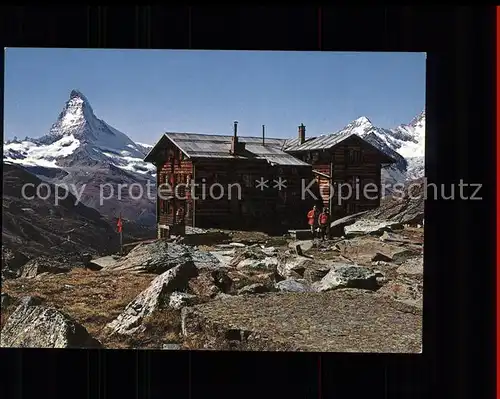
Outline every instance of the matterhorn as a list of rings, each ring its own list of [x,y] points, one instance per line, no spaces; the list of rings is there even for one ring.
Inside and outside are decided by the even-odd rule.
[[[123,217],[149,224],[155,221],[154,196],[147,196],[145,187],[143,197],[138,199],[129,198],[126,192],[119,194],[116,190],[113,197],[104,201],[100,197],[101,186],[114,187],[120,184],[129,184],[138,183],[142,186],[155,179],[155,167],[143,161],[145,155],[152,146],[136,143],[124,134],[97,117],[88,99],[78,90],[72,90],[57,119],[47,134],[39,138],[28,138],[23,141],[7,142],[4,146],[4,162],[17,163],[47,182],[72,185],[80,190],[84,187],[81,199],[83,203],[96,209],[105,216],[114,217],[121,212]]]

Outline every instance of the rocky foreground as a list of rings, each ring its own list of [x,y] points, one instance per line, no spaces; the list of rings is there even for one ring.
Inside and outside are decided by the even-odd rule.
[[[82,347],[246,350],[337,351],[350,352],[421,352],[423,257],[423,228],[404,227],[396,222],[356,217],[343,226],[344,235],[326,241],[308,240],[298,241],[289,237],[269,237],[261,233],[195,231],[183,238],[138,244],[125,255],[81,260],[77,266],[72,261],[45,257],[28,261],[19,267],[21,277],[5,280],[2,286],[1,347]]]
[[[421,348],[421,314],[419,310],[398,303],[387,297],[379,296],[369,291],[340,289],[323,293],[319,292],[263,294],[227,298],[219,302],[212,302],[192,307],[183,308],[182,317],[182,331],[188,343],[193,342],[194,347],[202,344],[204,349],[233,350],[261,350],[335,352],[379,352],[390,353],[419,352]]]

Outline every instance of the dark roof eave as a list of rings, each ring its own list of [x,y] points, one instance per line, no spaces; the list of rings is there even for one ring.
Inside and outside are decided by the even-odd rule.
[[[331,150],[338,145],[342,143],[340,142],[330,147],[316,148],[303,149],[285,150],[284,151],[290,154],[297,154],[304,153],[312,151],[320,151]],[[379,153],[383,154],[382,160],[381,163],[384,164],[391,164],[398,163],[396,162],[398,161],[384,153],[380,150],[372,145]],[[367,144],[371,145],[371,142]]]
[[[381,164],[394,164],[398,162],[393,158],[388,156],[387,156],[382,159]]]
[[[151,149],[148,153],[143,160],[144,162],[153,163],[154,163],[155,159],[155,157],[158,152],[159,147],[164,143],[166,139],[165,135],[162,135],[162,136],[157,142]]]
[[[152,147],[143,159],[144,163],[145,162],[151,163],[152,159],[153,153],[156,147],[156,145]]]
[[[168,140],[170,142],[186,155],[186,157],[190,158],[189,154],[182,148],[171,138],[167,135],[169,134],[164,133],[162,136],[154,146],[149,152],[143,160],[144,162],[153,163],[154,163],[156,154],[158,153],[159,149],[159,148],[163,147],[164,143]]]
[[[149,163],[153,163],[154,160],[152,152],[153,150],[154,149],[150,150],[146,156],[143,160],[145,162]]]
[[[350,134],[339,141],[333,144],[323,146],[311,147],[307,148],[307,142],[307,141],[297,147],[292,146],[292,148],[288,149],[285,147],[284,151],[290,153],[303,153],[313,151],[319,151],[332,150],[337,146],[342,144],[346,140],[350,139],[354,137],[358,140],[372,147],[377,151],[383,155],[388,161],[383,163],[393,163],[398,162],[386,154],[378,148],[368,141],[356,134]],[[303,145],[305,148],[299,148]]]

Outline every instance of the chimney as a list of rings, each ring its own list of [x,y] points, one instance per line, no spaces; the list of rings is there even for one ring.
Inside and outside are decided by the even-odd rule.
[[[264,146],[265,142],[265,125],[262,125],[262,143]]]
[[[301,123],[301,124],[298,128],[298,138],[299,144],[303,144],[305,141],[305,127],[303,123]]]
[[[234,121],[234,129],[233,136],[231,142],[231,147],[230,152],[231,154],[235,154],[240,151],[244,148],[244,143],[241,143],[241,145],[238,141],[237,130],[238,121]]]

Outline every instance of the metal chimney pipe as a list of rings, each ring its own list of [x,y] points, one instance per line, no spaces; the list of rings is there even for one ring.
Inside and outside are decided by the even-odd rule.
[[[237,126],[238,122],[236,121],[234,121],[234,129],[233,136],[231,140],[231,144],[230,153],[234,155],[237,151],[238,143],[237,130]]]
[[[265,125],[262,125],[262,143],[264,146],[265,142]]]

